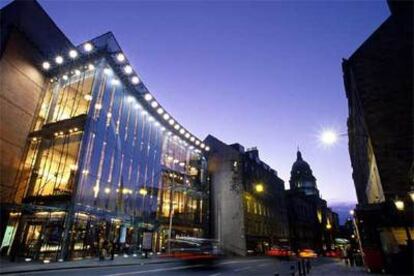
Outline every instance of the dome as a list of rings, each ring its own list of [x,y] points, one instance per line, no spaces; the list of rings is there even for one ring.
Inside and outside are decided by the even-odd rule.
[[[312,172],[312,171],[309,165],[306,161],[303,160],[301,152],[298,149],[297,154],[297,160],[293,163],[291,171],[291,176],[297,176],[306,177],[310,179],[308,180],[316,180],[313,175]]]
[[[316,184],[316,179],[313,175],[312,171],[309,164],[303,160],[301,152],[298,149],[297,154],[297,160],[293,163],[291,171],[290,185],[291,189],[303,191],[305,194],[310,195],[314,194],[318,195],[319,193]]]

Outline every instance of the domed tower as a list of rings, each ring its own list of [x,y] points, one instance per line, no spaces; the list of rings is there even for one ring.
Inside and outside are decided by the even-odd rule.
[[[308,195],[315,195],[319,196],[319,192],[317,188],[316,182],[316,178],[313,176],[312,171],[308,163],[303,160],[301,152],[298,149],[297,154],[297,158],[293,165],[291,170],[290,185],[291,190],[301,191]]]

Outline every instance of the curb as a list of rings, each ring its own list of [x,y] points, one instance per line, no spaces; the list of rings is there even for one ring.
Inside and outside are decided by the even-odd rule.
[[[17,270],[11,271],[1,272],[1,266],[0,269],[0,275],[14,274],[21,273],[39,272],[44,271],[54,271],[65,270],[86,269],[112,267],[134,266],[141,265],[157,264],[168,263],[172,263],[178,261],[176,260],[171,260],[163,261],[159,260],[161,261],[157,261],[146,263],[142,263],[137,262],[137,263],[116,264],[112,264],[94,265],[72,266],[65,267],[47,268],[32,269],[22,270]]]

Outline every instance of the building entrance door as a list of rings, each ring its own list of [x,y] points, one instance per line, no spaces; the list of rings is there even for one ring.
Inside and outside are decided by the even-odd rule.
[[[24,243],[23,243],[25,250],[24,249],[25,257],[26,257],[34,259],[37,259],[41,243],[42,224],[27,224],[24,235]]]

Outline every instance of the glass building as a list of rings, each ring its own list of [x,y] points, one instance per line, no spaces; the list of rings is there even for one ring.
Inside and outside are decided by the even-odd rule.
[[[23,201],[22,208],[11,215],[8,224],[13,242],[8,251],[12,256],[36,259],[71,259],[97,255],[104,243],[114,241],[126,252],[140,252],[144,232],[152,232],[152,251],[163,251],[170,230],[169,223],[172,217],[171,237],[180,236],[202,237],[208,235],[208,188],[204,152],[210,149],[180,124],[154,99],[129,63],[113,35],[108,33],[72,49],[62,49],[62,55],[54,57],[40,65],[50,79],[38,108],[38,115],[28,139],[26,156],[21,165],[16,185],[24,192],[16,194]]]

